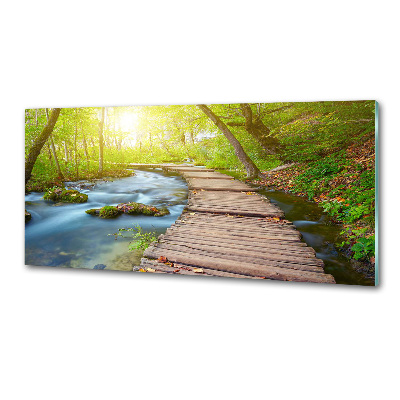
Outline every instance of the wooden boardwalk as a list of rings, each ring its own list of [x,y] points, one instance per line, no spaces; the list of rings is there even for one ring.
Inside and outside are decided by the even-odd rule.
[[[140,264],[141,270],[156,273],[169,273],[187,275],[197,275],[260,279],[328,283],[335,283],[333,276],[325,273],[323,261],[316,258],[314,250],[301,241],[301,235],[290,222],[284,219],[284,213],[267,199],[257,194],[257,190],[237,180],[212,170],[185,165],[160,164],[146,165],[131,164],[136,168],[162,168],[166,170],[178,172],[186,179],[189,187],[189,200],[181,217],[145,251]]]

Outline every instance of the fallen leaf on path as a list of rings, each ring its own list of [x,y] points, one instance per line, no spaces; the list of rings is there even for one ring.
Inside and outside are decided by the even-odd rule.
[[[152,273],[156,272],[156,270],[152,268],[148,267],[147,268],[147,272],[152,272]]]
[[[161,263],[165,263],[167,262],[167,258],[163,256],[161,256],[156,260]]]
[[[193,272],[198,273],[202,273],[205,271],[201,268],[193,268]]]

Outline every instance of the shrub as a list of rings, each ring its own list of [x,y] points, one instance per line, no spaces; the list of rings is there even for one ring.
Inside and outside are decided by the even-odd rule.
[[[357,242],[351,247],[351,249],[354,253],[354,258],[358,260],[367,259],[368,259],[373,256],[374,256],[375,244],[375,235],[370,236],[372,237],[367,238],[363,237],[359,238]]]

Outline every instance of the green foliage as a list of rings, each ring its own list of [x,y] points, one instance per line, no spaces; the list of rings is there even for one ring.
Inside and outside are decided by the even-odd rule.
[[[328,102],[306,103],[296,103],[285,111],[281,117],[283,121],[272,130],[273,134],[277,136],[286,147],[283,157],[290,160],[300,162],[317,160],[321,157],[331,154],[352,144],[362,142],[369,133],[374,132],[375,126],[374,114],[375,106],[375,101],[351,101],[349,102]]]
[[[359,238],[357,242],[351,247],[351,249],[354,253],[354,258],[358,260],[367,260],[371,257],[375,255],[375,235],[372,236],[368,238],[363,237]]]
[[[144,232],[142,228],[138,225],[134,228],[132,229],[136,230],[136,233],[132,236],[135,240],[130,244],[129,249],[131,251],[138,249],[144,250],[148,248],[151,243],[157,240],[157,236],[155,232]]]
[[[150,231],[146,232],[138,225],[134,226],[136,227],[130,228],[120,228],[117,233],[109,234],[109,236],[114,236],[116,240],[118,237],[127,237],[133,239],[129,246],[129,250],[132,251],[139,249],[143,251],[148,248],[151,243],[157,240],[157,236],[156,232]],[[134,234],[126,236],[124,234],[124,232],[134,232]]]

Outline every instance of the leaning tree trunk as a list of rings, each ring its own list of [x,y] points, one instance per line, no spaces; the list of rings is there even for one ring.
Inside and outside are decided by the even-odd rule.
[[[239,141],[235,137],[226,125],[212,111],[205,105],[201,104],[202,105],[197,105],[209,118],[221,131],[225,136],[233,147],[234,147],[235,153],[238,158],[242,163],[246,169],[247,177],[253,178],[256,177],[261,176],[261,173],[255,164],[245,152]]]
[[[61,108],[54,108],[52,111],[48,121],[46,125],[41,133],[34,142],[25,161],[25,185],[31,177],[32,171],[37,158],[38,157],[43,146],[51,134],[53,130],[59,116]]]
[[[255,138],[258,143],[262,146],[266,153],[272,155],[277,154],[281,152],[283,147],[278,140],[270,135],[270,129],[263,123],[261,119],[258,115],[254,116],[251,107],[248,103],[242,103],[241,106],[242,111],[245,118],[245,128],[247,132]]]
[[[101,120],[99,124],[99,168],[98,173],[100,177],[102,176],[103,172],[103,145],[104,147],[103,138],[103,131],[105,115],[105,109],[106,108],[102,107],[101,118]]]

